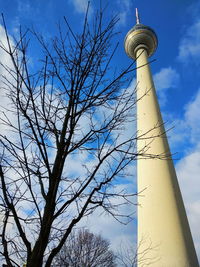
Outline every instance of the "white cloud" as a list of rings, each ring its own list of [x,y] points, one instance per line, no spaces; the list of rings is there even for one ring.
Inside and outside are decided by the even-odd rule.
[[[160,101],[160,104],[163,105],[166,103],[166,90],[169,89],[177,87],[180,78],[179,74],[176,70],[171,67],[166,67],[168,68],[162,68],[159,72],[154,75],[154,81],[156,89],[158,92],[159,97]]]
[[[134,136],[136,136],[136,106],[137,105],[133,104],[134,99],[131,97],[133,93],[136,89],[136,81],[137,80],[133,79],[130,85],[126,90],[124,89],[122,89],[122,93],[123,91],[126,95],[126,98],[130,97],[131,101],[129,103],[125,103],[125,101],[124,101],[119,104],[120,103],[116,103],[114,104],[118,106],[118,112],[120,113],[125,109],[129,107],[128,114],[125,112],[126,115],[128,115],[126,120],[122,123],[121,124],[121,128],[120,135],[118,138],[118,143],[121,143],[133,137]],[[119,133],[119,132],[117,129],[115,132],[114,130],[113,137],[115,141],[117,137]],[[105,114],[108,114],[108,111],[106,111],[107,113]],[[131,114],[130,112],[131,109]]]
[[[133,205],[118,206],[121,214],[128,214],[133,213],[133,221],[132,221],[125,225],[116,221],[112,216],[104,213],[99,209],[95,211],[92,215],[85,218],[79,225],[79,226],[83,227],[87,227],[90,231],[95,233],[100,234],[105,238],[109,240],[111,244],[111,248],[117,253],[119,252],[121,246],[124,247],[129,244],[135,245],[136,243],[136,216],[136,207]],[[134,191],[129,188],[134,188],[133,182],[132,184],[126,185],[119,185],[115,186],[115,193],[124,189],[128,191]],[[112,204],[119,204],[121,200],[117,199],[112,200]],[[136,202],[136,198],[134,198],[133,201]]]
[[[199,63],[200,55],[200,20],[198,20],[186,30],[185,34],[180,42],[179,48],[179,52],[178,59],[179,60],[183,63],[190,61],[197,63]]]
[[[176,87],[178,83],[179,79],[179,75],[176,70],[171,67],[166,67],[168,68],[162,68],[159,72],[154,75],[154,80],[156,87],[157,90],[160,90],[167,89],[171,87]]]
[[[119,22],[118,25],[125,25],[127,17],[128,17],[128,13],[131,9],[132,0],[118,0],[116,1],[116,5],[117,6],[113,7],[114,15],[116,15],[117,14],[119,18]],[[88,0],[68,0],[74,7],[75,11],[80,14],[85,14],[86,10],[87,10]],[[92,5],[92,1],[90,2],[89,15],[90,15],[94,12],[94,8]],[[104,7],[104,2],[103,0],[102,6]]]
[[[4,82],[6,82],[6,78],[11,84],[13,81],[13,77],[9,74],[8,70],[11,69],[13,65],[10,56],[5,52],[3,48],[9,49],[8,48],[4,27],[0,24],[0,64],[1,62],[0,69],[0,75],[1,79],[0,80],[0,88],[1,86],[0,95],[0,130],[2,135],[6,135],[7,133],[8,127],[7,127],[2,123],[2,119],[6,119],[2,112],[6,113],[6,116],[9,117],[10,123],[11,121],[14,125],[16,122],[16,118],[13,113],[8,110],[11,110],[11,104],[12,102],[8,96],[7,96]],[[11,47],[14,43],[13,40],[11,36],[10,37],[9,35]],[[9,134],[13,135],[13,132]]]
[[[118,9],[120,21],[118,22],[122,25],[125,25],[126,21],[127,16],[128,18],[128,13],[130,9],[131,11],[131,1],[129,0],[118,0],[118,2],[117,2],[119,7],[119,11]]]
[[[29,1],[30,0],[22,0],[24,1],[19,0],[17,1],[18,7],[18,12],[21,13],[29,13],[31,9],[31,5]]]
[[[184,115],[182,120],[177,120],[177,126],[174,131],[174,135],[172,138],[172,142],[174,138],[178,143],[183,137],[184,141],[182,142],[187,142],[186,151],[182,151],[187,154],[176,164],[176,169],[179,182],[188,217],[197,253],[200,259],[200,236],[199,232],[200,210],[200,152],[200,141],[199,137],[200,133],[200,123],[199,119],[200,115],[200,88],[195,98],[185,106],[185,110]],[[191,143],[193,148],[188,149],[188,144]]]
[[[177,119],[171,118],[169,114],[165,115],[168,119],[168,121],[172,121],[173,119],[173,123],[174,129],[168,133],[170,137],[170,146],[171,146],[176,149],[182,147],[185,145],[187,150],[188,148],[189,143],[193,148],[192,147],[193,150],[198,147],[200,147],[200,138],[199,140],[200,132],[200,119],[199,121],[200,115],[200,88],[193,100],[188,103],[184,108],[184,113],[182,119]],[[185,151],[185,153],[189,153],[192,149],[190,147],[190,151]]]
[[[88,4],[88,0],[69,0],[73,5],[76,12],[81,14],[85,14],[85,13],[87,9]],[[91,6],[91,2],[90,5],[89,10],[90,14],[93,13],[93,7]]]
[[[199,138],[200,134],[200,119],[199,121],[200,115],[200,88],[195,98],[195,99],[188,104],[185,109],[185,120],[190,130],[190,135],[191,141],[196,143],[199,142],[200,142]]]
[[[176,165],[177,175],[179,179],[180,187],[181,188],[183,197],[187,212],[189,221],[190,222],[191,230],[196,249],[196,251],[200,259],[200,235],[199,231],[200,213],[200,198],[199,200],[200,192],[200,149],[198,146],[198,148],[189,154],[185,157]]]

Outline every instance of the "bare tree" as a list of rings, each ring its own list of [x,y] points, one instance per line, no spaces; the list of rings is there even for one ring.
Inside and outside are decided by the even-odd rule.
[[[102,9],[95,16],[93,25],[88,23],[88,10],[86,14],[82,33],[75,34],[65,17],[64,26],[59,26],[59,34],[48,45],[41,35],[32,30],[28,30],[24,33],[20,31],[20,37],[14,41],[9,35],[4,22],[6,40],[6,44],[1,43],[1,48],[10,59],[10,63],[6,62],[0,62],[5,71],[1,81],[1,90],[7,100],[7,105],[1,108],[0,122],[7,132],[0,132],[0,172],[1,242],[1,257],[9,267],[14,266],[21,266],[23,262],[28,267],[51,266],[53,259],[64,245],[73,229],[84,217],[90,215],[97,209],[110,214],[117,220],[130,219],[130,214],[121,214],[121,204],[130,203],[133,195],[115,187],[115,181],[125,176],[128,165],[136,159],[135,146],[136,137],[134,131],[132,136],[126,137],[123,131],[127,123],[134,120],[133,108],[135,104],[134,90],[125,89],[129,83],[128,73],[132,70],[132,65],[121,71],[112,71],[110,66],[117,47],[112,47],[112,41],[116,34],[113,30],[117,20],[116,16],[105,25]],[[32,38],[41,46],[41,60],[30,64],[29,44]]]
[[[132,244],[128,243],[124,244],[121,244],[117,253],[117,261],[119,266],[124,267],[136,267],[137,265],[137,251],[136,247]]]
[[[117,262],[118,266],[123,267],[137,267],[138,263],[142,266],[152,266],[157,262],[158,262],[160,258],[156,255],[159,249],[159,245],[153,245],[151,240],[147,238],[144,236],[142,240],[138,240],[137,244],[133,242],[127,242],[127,240],[126,239],[126,243],[121,243],[121,244],[116,254]],[[145,250],[144,248],[141,252],[141,248],[145,243]],[[152,252],[156,252],[154,256],[152,256]]]
[[[100,235],[96,235],[84,229],[81,229],[76,232],[71,233],[69,239],[63,246],[61,250],[55,258],[54,266],[59,267],[83,267],[81,266],[90,267],[116,267],[115,260],[116,257],[110,248],[109,242]]]

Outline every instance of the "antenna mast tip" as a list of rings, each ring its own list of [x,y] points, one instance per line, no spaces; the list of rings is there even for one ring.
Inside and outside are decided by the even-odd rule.
[[[139,24],[140,24],[139,13],[138,12],[138,8],[136,8],[136,23]]]

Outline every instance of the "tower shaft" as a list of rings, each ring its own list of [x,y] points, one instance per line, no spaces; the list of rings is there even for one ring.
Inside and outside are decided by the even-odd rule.
[[[138,189],[139,196],[138,201],[138,267],[144,267],[151,263],[153,267],[199,267],[198,262],[187,218],[177,179],[167,140],[163,123],[158,103],[154,85],[148,61],[148,54],[145,48],[141,47],[136,51],[137,65],[137,128],[138,136],[137,148],[140,155],[137,163]]]

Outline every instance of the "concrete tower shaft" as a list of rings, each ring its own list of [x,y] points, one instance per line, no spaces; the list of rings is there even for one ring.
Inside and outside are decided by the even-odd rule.
[[[157,98],[154,84],[150,68],[148,61],[148,57],[152,55],[156,49],[157,45],[157,38],[155,32],[150,28],[139,23],[127,33],[125,40],[125,49],[128,56],[136,60],[137,68],[137,150],[139,155],[137,165],[138,193],[139,191],[138,204],[138,258],[137,267],[149,266],[156,267],[199,267],[197,258],[189,226],[176,174],[171,155]]]

